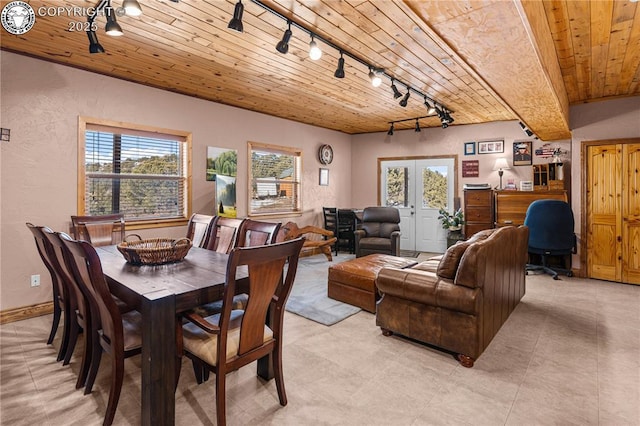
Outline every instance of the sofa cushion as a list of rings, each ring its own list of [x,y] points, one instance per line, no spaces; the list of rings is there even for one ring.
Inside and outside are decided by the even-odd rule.
[[[367,237],[361,239],[359,243],[361,249],[372,250],[384,250],[388,251],[391,247],[391,240],[387,238],[373,237]]]
[[[460,241],[448,248],[442,257],[438,265],[437,271],[437,275],[442,278],[453,279],[455,276],[462,257],[464,253],[471,243],[467,241]]]

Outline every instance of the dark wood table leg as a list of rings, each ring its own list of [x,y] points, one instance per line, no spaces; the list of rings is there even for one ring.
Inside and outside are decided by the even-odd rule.
[[[162,290],[146,294],[142,302],[143,329],[142,344],[142,424],[151,426],[168,425],[175,425],[175,380],[176,348],[175,315],[176,311],[175,294]]]

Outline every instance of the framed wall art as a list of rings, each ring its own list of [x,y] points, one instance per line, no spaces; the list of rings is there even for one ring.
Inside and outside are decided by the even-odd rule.
[[[483,154],[504,153],[504,140],[496,140],[494,141],[488,141],[478,142],[478,154]]]
[[[521,141],[519,142],[513,142],[513,162],[514,166],[527,165],[532,165],[532,141]]]
[[[329,169],[325,168],[320,168],[319,171],[319,185],[324,186],[328,186],[329,184]]]
[[[465,142],[464,145],[464,155],[475,155],[475,142]]]

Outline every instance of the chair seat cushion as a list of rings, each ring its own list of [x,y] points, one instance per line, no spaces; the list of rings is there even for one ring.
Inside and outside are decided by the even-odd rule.
[[[387,238],[373,237],[368,237],[364,238],[361,238],[359,244],[361,249],[372,250],[390,250],[391,246],[391,240]]]
[[[184,349],[210,365],[217,366],[217,334],[208,333],[192,323],[188,323],[183,326],[183,339]],[[229,360],[238,355],[240,339],[240,328],[236,327],[228,330],[226,357]],[[264,327],[263,342],[267,342],[273,338],[273,332],[266,324]],[[231,313],[231,323],[236,322],[245,312],[241,310],[233,310]],[[207,322],[218,325],[221,314],[216,314],[205,318]]]

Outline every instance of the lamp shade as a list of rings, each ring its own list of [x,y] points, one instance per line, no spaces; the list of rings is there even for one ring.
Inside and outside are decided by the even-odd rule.
[[[509,165],[506,159],[504,158],[497,158],[493,168],[494,172],[496,170],[505,170],[510,169]]]

